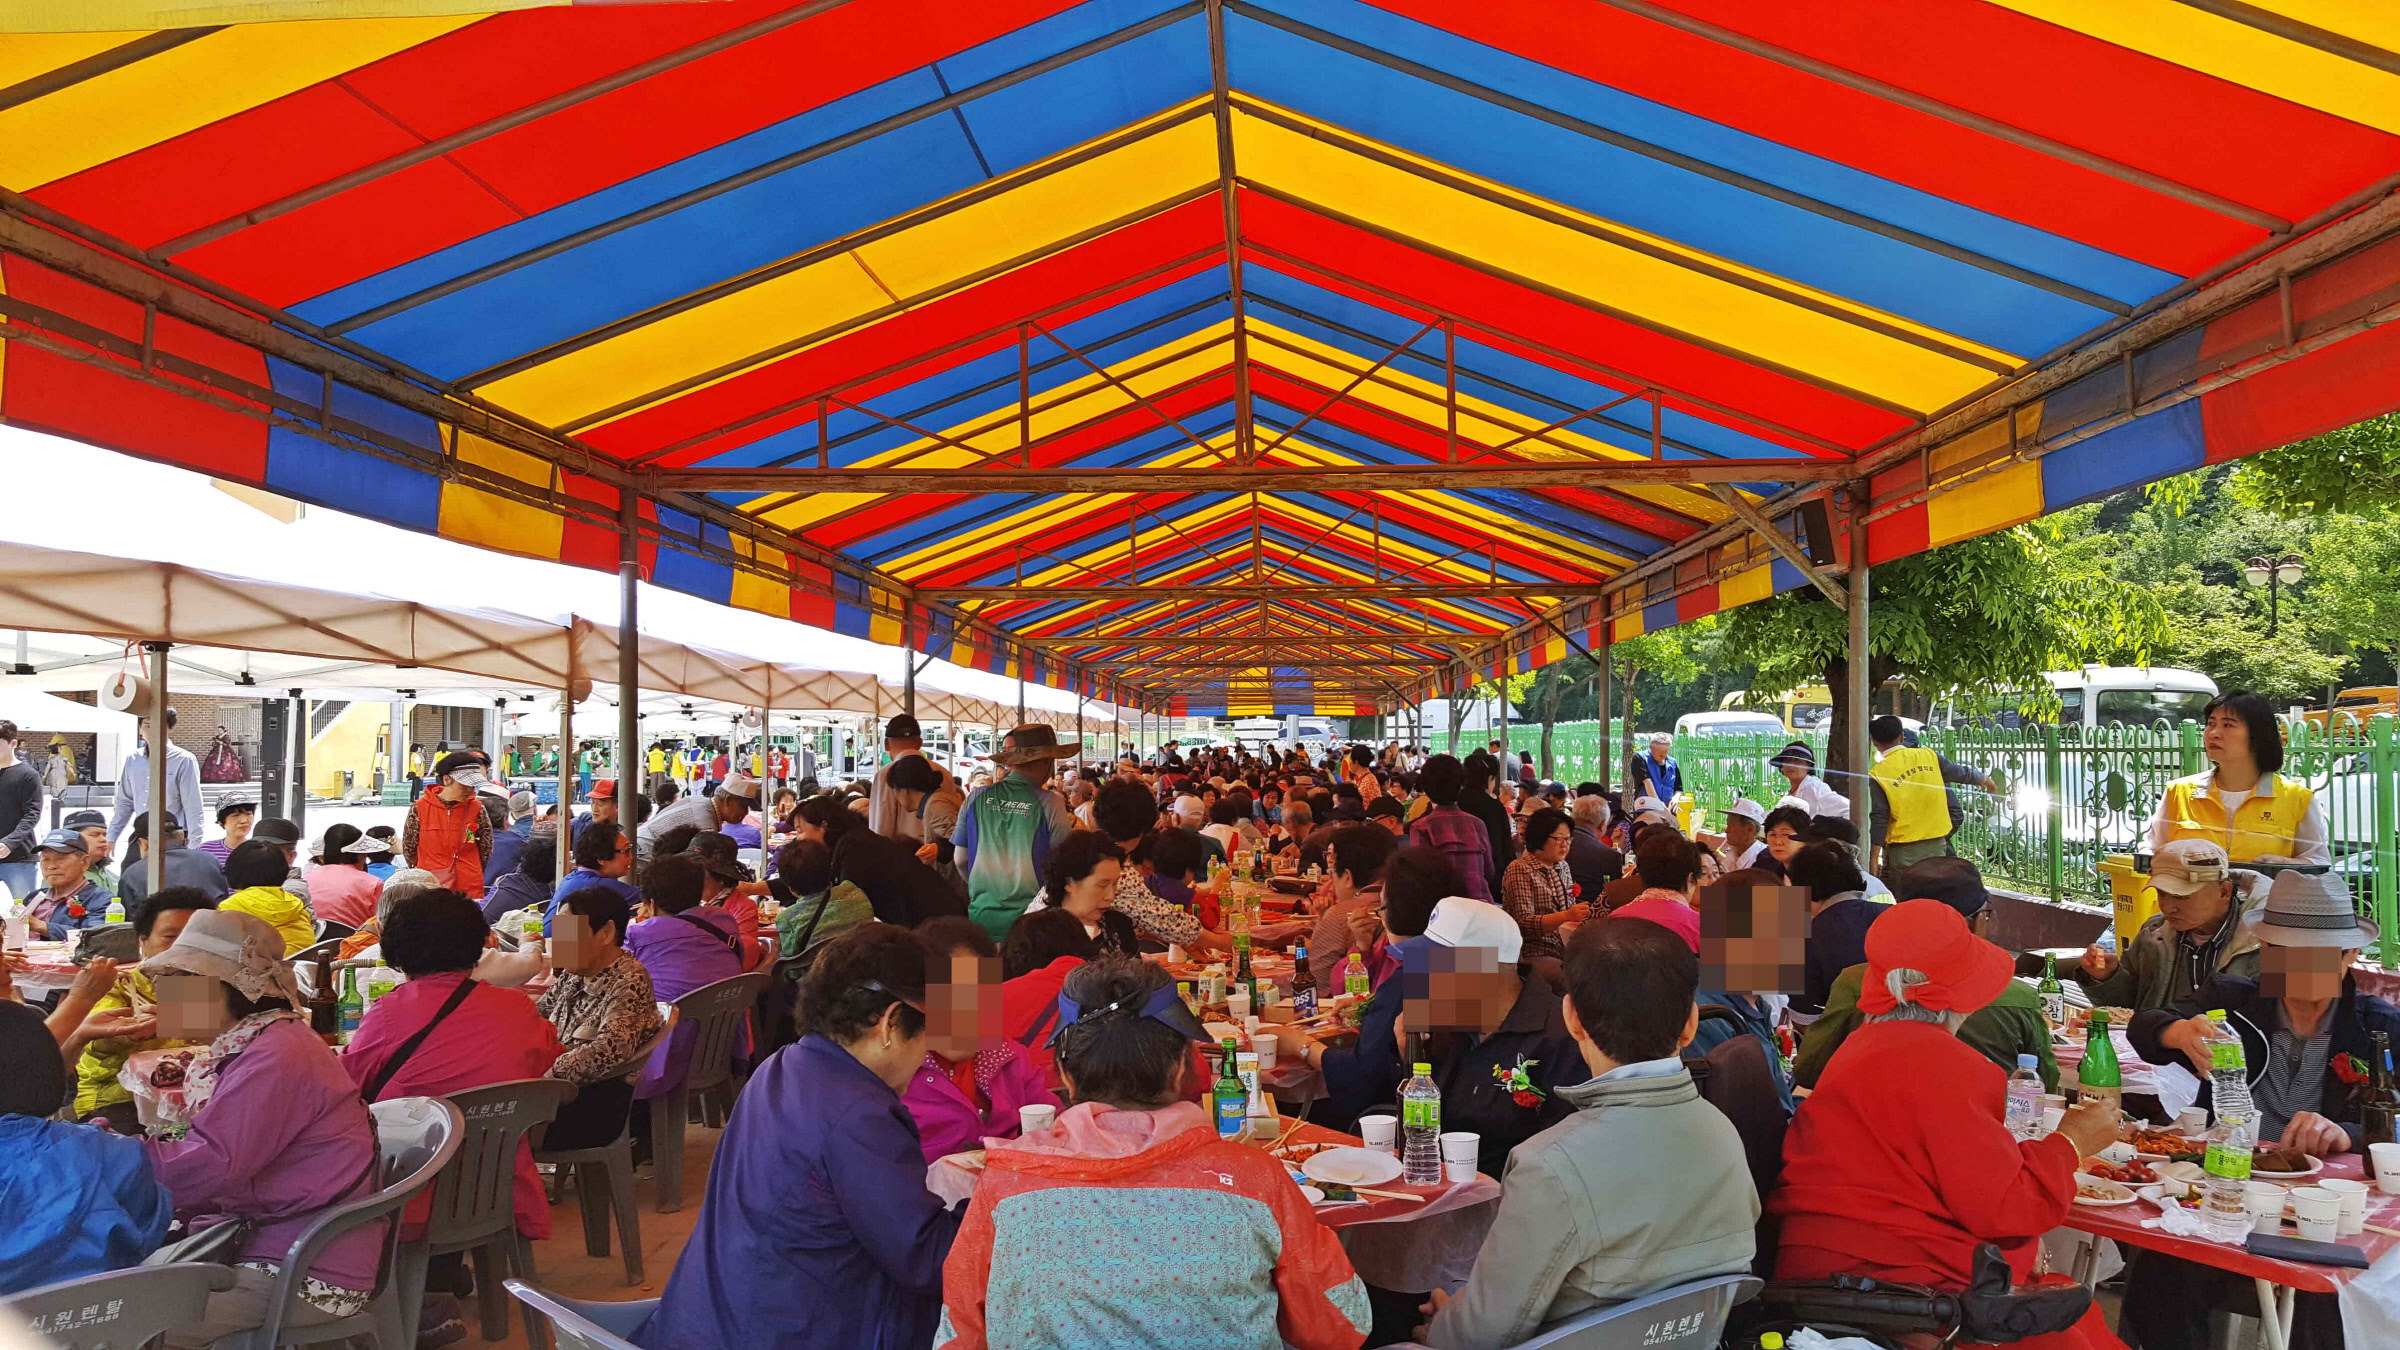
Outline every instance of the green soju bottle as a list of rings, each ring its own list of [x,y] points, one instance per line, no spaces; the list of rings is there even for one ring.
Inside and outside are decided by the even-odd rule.
[[[1222,1044],[1222,1067],[1213,1089],[1214,1108],[1218,1135],[1222,1138],[1239,1138],[1246,1130],[1248,1110],[1248,1093],[1238,1071],[1236,1040],[1227,1037]]]

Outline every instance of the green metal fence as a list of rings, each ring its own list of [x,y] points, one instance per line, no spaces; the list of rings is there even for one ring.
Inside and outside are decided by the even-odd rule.
[[[2052,898],[2107,905],[2111,890],[2098,865],[2107,855],[2147,852],[2147,826],[2170,781],[2206,769],[2198,724],[1924,731],[1919,743],[1961,764],[1983,770],[2000,785],[1997,793],[1955,788],[1956,846],[1999,884]],[[2400,860],[2395,857],[2400,811],[2400,720],[2383,715],[2366,722],[2344,716],[2323,727],[2295,718],[2285,722],[2285,775],[2314,789],[2326,817],[2337,873],[2348,879],[2364,912],[2378,917],[2388,963],[2400,941]],[[1779,735],[1693,736],[1677,737],[1674,752],[1698,806],[1719,811],[1743,795],[1770,805],[1785,792],[1784,779],[1766,760],[1792,738]],[[1550,776],[1570,783],[1594,777],[1605,759],[1612,784],[1623,780],[1621,720],[1604,739],[1596,721],[1555,725]],[[1542,728],[1526,724],[1508,728],[1512,749],[1538,756]],[[1824,735],[1802,736],[1824,757]]]

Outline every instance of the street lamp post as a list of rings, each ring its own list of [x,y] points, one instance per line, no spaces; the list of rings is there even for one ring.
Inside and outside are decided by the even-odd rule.
[[[2288,553],[2279,557],[2252,557],[2245,562],[2243,572],[2246,582],[2253,587],[2268,587],[2270,599],[2270,624],[2268,636],[2274,638],[2279,630],[2279,593],[2283,587],[2297,585],[2304,575],[2304,561],[2297,553]]]

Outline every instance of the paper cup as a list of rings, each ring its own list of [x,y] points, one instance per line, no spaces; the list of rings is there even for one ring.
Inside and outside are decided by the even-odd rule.
[[[1237,1022],[1245,1021],[1250,1014],[1251,1002],[1247,990],[1236,990],[1226,994],[1226,1003],[1229,1015]]]
[[[1259,1034],[1251,1036],[1251,1044],[1261,1065],[1273,1065],[1277,1059],[1279,1043],[1278,1036],[1269,1034]]]
[[[1047,1131],[1054,1127],[1057,1111],[1056,1105],[1047,1104],[1027,1104],[1019,1107],[1020,1128],[1021,1134],[1028,1136]]]
[[[2197,1137],[2204,1132],[2208,1124],[2208,1108],[2194,1106],[2185,1109],[2178,1114],[2173,1126],[2178,1132],[2190,1137]]]
[[[2042,1126],[2044,1135],[2056,1133],[2063,1119],[2064,1107],[2051,1106],[2044,1108]]]
[[[1454,1183],[1470,1181],[1476,1176],[1480,1146],[1480,1134],[1472,1132],[1444,1132],[1437,1137],[1443,1160],[1446,1179]]]
[[[2244,1203],[2252,1221],[2252,1232],[2273,1235],[2279,1231],[2288,1191],[2285,1187],[2272,1183],[2252,1181],[2245,1184]]]
[[[2385,1194],[2400,1195],[2400,1143],[2384,1143],[2370,1144],[2368,1151],[2377,1188]]]
[[[1358,1126],[1364,1147],[1388,1153],[1394,1152],[1397,1134],[1398,1117],[1386,1114],[1364,1115],[1359,1118]]]
[[[2323,1178],[2316,1183],[2318,1188],[2333,1192],[2340,1198],[2339,1231],[2340,1236],[2354,1236],[2364,1233],[2366,1204],[2370,1189],[2367,1182],[2338,1178]]]
[[[2300,1238],[2311,1241],[2332,1242],[2338,1237],[2342,1199],[2337,1193],[2317,1186],[2297,1187],[2289,1193]]]

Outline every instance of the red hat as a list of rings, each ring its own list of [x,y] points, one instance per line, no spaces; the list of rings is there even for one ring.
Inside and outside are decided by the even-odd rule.
[[[1645,919],[1671,930],[1683,938],[1696,954],[1700,951],[1700,917],[1698,911],[1689,905],[1660,897],[1635,901],[1611,911],[1608,917]]]
[[[617,783],[612,778],[594,781],[587,796],[593,800],[613,799],[616,795]]]
[[[1971,1013],[1985,1006],[2000,994],[2013,975],[2014,959],[2001,948],[1973,934],[1959,910],[1940,900],[1923,897],[1896,904],[1872,923],[1865,938],[1867,968],[1857,1007],[1869,1016],[1891,1011],[1899,1002],[1888,986],[1887,973],[1898,968],[1920,971],[1930,978],[1910,987],[1910,1001],[1938,1011]]]

